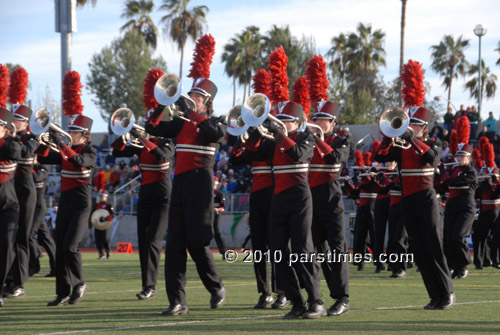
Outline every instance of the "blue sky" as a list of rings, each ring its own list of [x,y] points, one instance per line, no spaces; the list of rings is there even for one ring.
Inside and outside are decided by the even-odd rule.
[[[279,26],[289,25],[294,36],[313,36],[319,53],[324,55],[331,45],[331,38],[339,34],[354,31],[359,22],[372,24],[374,29],[382,29],[386,34],[385,46],[387,67],[382,69],[381,73],[386,81],[394,79],[397,75],[399,67],[399,52],[401,0],[333,0],[279,1],[275,0],[233,1],[191,0],[190,6],[206,4],[210,9],[207,17],[208,25],[207,32],[214,36],[216,43],[216,52],[211,69],[211,79],[220,87],[214,106],[217,114],[226,114],[232,106],[232,80],[223,73],[224,66],[220,61],[223,46],[237,33],[250,25],[257,25],[264,34],[275,24]],[[441,84],[442,80],[430,68],[430,46],[439,43],[445,33],[470,39],[470,46],[466,51],[466,57],[471,62],[478,62],[478,39],[472,32],[477,23],[482,23],[488,30],[482,41],[482,57],[491,71],[500,77],[500,66],[494,65],[500,54],[494,50],[500,40],[500,23],[498,19],[500,4],[499,0],[409,0],[407,5],[405,51],[405,61],[412,59],[422,62],[426,71],[425,78],[433,86],[427,97],[448,96]],[[60,100],[61,79],[60,66],[60,36],[55,30],[54,0],[0,0],[0,8],[3,15],[0,21],[0,63],[14,63],[22,65],[29,72],[31,87],[27,97],[33,101],[33,107],[41,106],[48,86],[54,99]],[[95,8],[90,6],[77,10],[77,32],[73,33],[72,56],[72,68],[81,74],[84,86],[88,72],[88,64],[92,56],[120,35],[119,29],[126,21],[120,18],[125,0],[99,0]],[[180,54],[168,39],[160,37],[156,55],[160,53],[167,62],[168,72],[179,73]],[[93,131],[106,131],[108,125],[101,118],[88,90],[84,89],[83,95],[84,113],[94,119]],[[451,100],[456,106],[475,104],[464,90],[464,78],[454,82]],[[500,90],[497,99],[483,101],[482,116],[486,117],[488,111],[494,111],[496,118],[500,118],[500,109],[497,102],[500,98]],[[185,53],[183,74],[188,72],[195,43],[187,43]],[[152,16],[156,24],[166,12],[156,12]],[[238,90],[239,103],[243,95],[241,86]],[[191,81],[185,78],[184,87],[190,87]],[[158,8],[161,0],[155,0]]]

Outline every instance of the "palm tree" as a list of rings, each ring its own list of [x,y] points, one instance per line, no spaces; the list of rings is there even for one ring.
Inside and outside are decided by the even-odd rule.
[[[87,0],[77,0],[76,3],[77,1],[77,6],[82,7],[83,7],[88,4],[92,4],[92,5],[94,8],[97,2],[97,0],[91,0],[90,2]]]
[[[244,85],[244,90],[243,101],[245,101],[248,85],[251,83],[253,71],[258,69],[260,64],[261,42],[261,36],[259,32],[259,28],[255,26],[248,26],[241,34],[237,34],[236,37],[231,38],[229,43],[224,46],[225,51],[222,58],[223,62],[226,62],[225,72],[229,75],[233,77],[233,85],[236,78],[240,85]]]
[[[343,33],[341,33],[337,36],[332,38],[331,42],[333,46],[328,50],[327,54],[332,60],[329,65],[335,72],[339,74],[341,81],[340,96],[343,97],[345,84],[345,79],[347,71],[348,61],[351,51],[348,47],[347,42],[347,36]]]
[[[158,30],[150,16],[154,9],[154,5],[153,0],[127,0],[123,13],[121,17],[129,20],[121,27],[120,31],[129,31],[133,30],[144,37],[145,42],[153,49],[156,49],[157,43]]]
[[[496,51],[500,53],[500,40],[498,43],[498,47],[493,51]],[[500,67],[500,58],[496,61],[496,65],[499,65]]]
[[[373,32],[370,24],[366,25],[362,23],[359,23],[356,30],[358,34],[354,33],[350,34],[347,42],[348,48],[353,49],[348,58],[351,73],[367,72],[371,72],[375,74],[378,72],[378,67],[387,65],[384,58],[385,52],[383,46],[385,35],[386,34],[379,29]]]
[[[170,37],[176,44],[181,53],[180,69],[179,76],[182,79],[182,74],[184,49],[187,39],[190,38],[194,41],[201,36],[203,32],[203,28],[206,23],[206,15],[209,9],[206,5],[193,7],[190,11],[187,7],[190,1],[191,0],[163,0],[163,4],[159,9],[168,11],[169,13],[161,18],[160,22],[164,24],[164,33],[169,35]]]
[[[497,85],[496,86],[497,76],[490,71],[489,67],[486,67],[483,60],[481,60],[481,99],[485,96],[488,100],[495,96]],[[470,93],[470,97],[477,99],[478,97],[478,66],[477,64],[471,65],[466,74],[474,76],[470,80],[466,82],[465,87],[466,91],[468,89]]]
[[[404,62],[404,38],[405,32],[406,14],[406,10],[407,0],[401,0],[402,2],[401,26],[400,48],[400,67],[399,74],[401,74],[403,68]],[[403,106],[403,100],[401,94],[399,94],[399,100],[400,106]],[[399,92],[401,92],[402,87],[402,83],[400,80],[399,82]]]
[[[448,104],[447,109],[449,109],[450,103],[452,83],[454,78],[458,78],[459,75],[464,77],[466,73],[466,69],[469,68],[469,64],[466,59],[463,50],[469,46],[469,40],[463,39],[461,34],[456,41],[452,35],[445,35],[439,44],[431,46],[432,52],[431,56],[432,60],[431,68],[443,77],[443,85],[448,91]]]

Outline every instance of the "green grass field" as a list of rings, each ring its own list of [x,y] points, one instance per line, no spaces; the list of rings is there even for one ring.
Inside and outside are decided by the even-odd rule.
[[[45,278],[41,275],[47,273],[48,265],[47,257],[42,258],[42,273],[32,277],[26,285],[26,297],[5,300],[6,306],[0,309],[0,334],[77,334],[81,333],[104,334],[157,334],[163,332],[194,334],[405,334],[500,334],[500,270],[491,268],[479,271],[473,269],[465,280],[454,281],[458,304],[447,311],[427,311],[422,308],[429,301],[419,273],[410,268],[406,279],[389,279],[389,272],[374,274],[372,265],[368,263],[363,272],[355,271],[356,267],[350,266],[350,294],[351,312],[341,317],[327,317],[316,320],[282,320],[281,316],[289,310],[256,310],[252,308],[258,299],[252,265],[239,260],[235,263],[227,263],[216,256],[218,267],[227,290],[227,303],[221,308],[213,311],[209,307],[209,295],[199,280],[193,261],[188,262],[187,302],[191,312],[187,315],[176,317],[163,317],[159,314],[168,307],[164,286],[162,261],[157,297],[148,301],[138,301],[135,295],[141,287],[138,254],[113,254],[109,260],[98,261],[95,253],[84,253],[84,271],[89,290],[81,304],[60,307],[46,307],[46,303],[54,298],[55,285],[54,278]],[[322,281],[322,292],[328,308],[333,302],[327,291],[326,283]]]

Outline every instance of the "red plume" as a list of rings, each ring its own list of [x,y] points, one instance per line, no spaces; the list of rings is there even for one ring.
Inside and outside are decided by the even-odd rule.
[[[470,131],[470,124],[469,120],[466,116],[462,116],[458,118],[457,127],[457,143],[462,143],[467,144],[469,143]]]
[[[1,64],[0,65],[0,107],[6,108],[7,104],[7,98],[9,82],[9,71],[7,67]]]
[[[362,152],[358,150],[354,152],[355,159],[355,163],[354,166],[361,167],[365,166],[365,165]]]
[[[486,167],[495,167],[495,157],[494,148],[493,144],[489,143],[484,143],[482,149],[482,155],[485,162]]]
[[[106,189],[105,188],[105,174],[102,170],[98,172],[97,176],[97,180],[96,184],[98,191]]]
[[[311,106],[311,102],[309,96],[309,91],[308,80],[304,77],[299,77],[295,82],[293,86],[294,93],[293,94],[292,101],[301,105],[302,105],[304,114],[307,120]]]
[[[26,70],[22,67],[18,67],[13,70],[10,76],[10,84],[8,94],[10,103],[14,104],[18,104],[22,105],[27,95],[28,78],[28,74]]]
[[[82,114],[84,106],[81,101],[81,90],[83,86],[80,81],[80,74],[76,71],[67,71],[64,77],[63,82],[63,86],[62,95],[63,101],[62,106],[64,115],[69,116],[78,114]]]
[[[192,67],[188,77],[195,79],[202,78],[210,78],[210,69],[215,51],[215,41],[211,34],[206,34],[199,38],[196,44],[195,50],[193,56],[193,62],[191,63]]]
[[[373,157],[374,155],[375,157],[375,155],[378,151],[381,144],[381,141],[374,141],[371,146],[370,151]]]
[[[142,101],[146,111],[156,108],[158,105],[158,103],[154,97],[154,89],[156,82],[160,77],[164,75],[164,72],[160,69],[149,69],[148,73],[143,82],[143,97]]]
[[[372,164],[371,156],[372,157],[371,151],[370,153],[369,151],[364,153],[364,161],[366,166],[371,166]]]
[[[449,145],[450,151],[451,154],[454,155],[458,149],[457,142],[457,132],[454,128],[453,130],[452,128],[450,136],[450,141]]]
[[[271,92],[271,75],[268,71],[264,69],[260,69],[254,74],[253,79],[253,83],[252,87],[253,87],[255,93],[261,93],[269,97]]]
[[[474,165],[477,170],[481,170],[482,166],[481,152],[478,148],[474,148],[472,154],[473,159],[474,161]]]
[[[305,75],[309,82],[309,93],[312,103],[323,100],[328,100],[328,89],[329,85],[326,68],[326,63],[321,55],[313,56],[313,57],[310,61],[306,62],[306,66]]]
[[[484,144],[486,143],[490,143],[489,138],[485,136],[482,136],[479,140],[478,145],[479,151],[480,149],[482,153],[483,148],[482,150]]]
[[[271,75],[272,84],[271,85],[271,90],[270,99],[275,106],[278,102],[289,101],[288,83],[289,84],[288,76],[286,70],[288,59],[285,53],[283,46],[278,47],[269,56],[269,61],[268,68]]]
[[[400,79],[402,81],[403,87],[401,91],[401,94],[403,98],[405,107],[416,106],[423,106],[425,98],[425,92],[423,82],[424,77],[422,68],[421,66],[422,64],[416,61],[410,60],[403,67]]]

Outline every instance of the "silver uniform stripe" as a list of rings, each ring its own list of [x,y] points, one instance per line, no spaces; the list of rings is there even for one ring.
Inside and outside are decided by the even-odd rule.
[[[22,158],[17,161],[19,165],[20,164],[27,165],[32,165],[34,162],[34,158],[32,157],[28,158]]]
[[[144,164],[142,163],[139,165],[141,169],[145,170],[158,171],[164,170],[168,170],[170,166],[169,162],[165,162],[167,163],[159,164]]]
[[[308,164],[293,164],[291,165],[274,166],[273,171],[276,174],[287,173],[304,172],[308,172]]]
[[[300,168],[298,169],[292,169],[286,170],[274,171],[274,174],[280,174],[289,173],[304,172],[308,172],[308,169],[306,168]]]
[[[430,172],[416,173],[406,173],[402,171],[401,174],[403,176],[432,176],[434,175],[434,171]]]
[[[91,170],[79,171],[73,171],[63,170],[61,171],[61,175],[62,177],[71,178],[87,178],[91,176]]]
[[[496,199],[494,200],[481,200],[481,203],[487,205],[495,205],[500,204],[500,199]]]
[[[449,186],[450,191],[452,189],[469,189],[469,188],[468,184],[467,186]]]
[[[259,174],[270,173],[272,172],[272,168],[270,167],[252,167],[251,170],[252,174]]]
[[[216,148],[208,146],[193,145],[187,144],[177,144],[176,147],[176,152],[191,152],[210,155],[215,155],[216,151]]]
[[[42,182],[38,183],[35,183],[35,188],[43,188],[44,183]]]
[[[11,172],[16,170],[17,164],[18,163],[12,163],[14,164],[4,165],[0,165],[0,173],[6,173]]]
[[[309,167],[309,171],[312,172],[331,172],[335,173],[340,171],[341,164],[310,164]]]
[[[389,194],[392,196],[400,196],[403,194],[399,191],[391,191],[393,190],[389,191]]]
[[[377,198],[377,193],[361,193],[359,194],[360,198]]]

